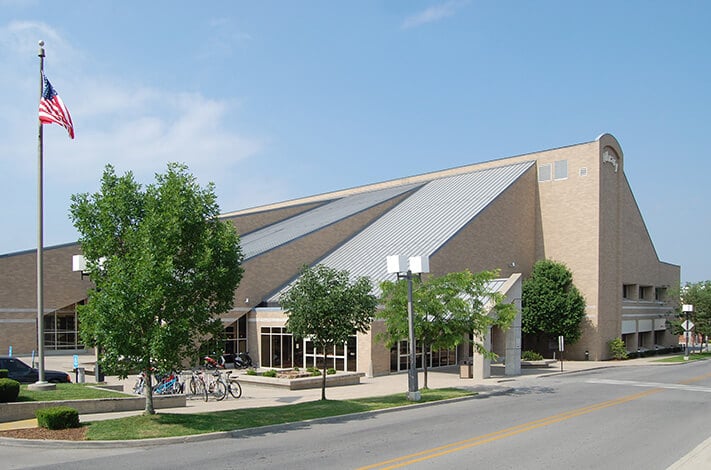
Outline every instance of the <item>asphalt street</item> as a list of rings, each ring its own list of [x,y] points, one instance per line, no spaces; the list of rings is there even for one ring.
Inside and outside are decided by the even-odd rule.
[[[639,362],[622,367],[587,368],[562,374],[552,371],[512,378],[493,377],[491,390],[498,386],[501,393],[483,394],[487,397],[381,413],[375,413],[235,434],[229,438],[138,447],[84,448],[48,447],[31,448],[11,446],[2,447],[12,468],[136,468],[273,468],[277,467],[304,468],[449,468],[454,466],[527,469],[592,468],[709,468],[706,418],[711,410],[711,363],[704,361],[688,364],[662,366]]]

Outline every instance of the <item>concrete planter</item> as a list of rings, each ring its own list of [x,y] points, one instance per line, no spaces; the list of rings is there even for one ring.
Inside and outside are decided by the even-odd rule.
[[[559,361],[552,359],[542,359],[544,360],[521,361],[521,367],[530,368],[547,368],[554,364],[555,364]]]
[[[78,410],[79,414],[90,414],[123,411],[130,411],[141,410],[145,408],[145,397],[127,397],[125,398],[108,398],[81,400],[67,400],[57,401],[0,403],[0,422],[16,421],[35,418],[36,409],[58,406],[68,406]],[[186,406],[186,397],[182,394],[172,396],[154,396],[153,401],[155,409],[182,407]]]
[[[322,382],[322,376],[315,376],[289,379],[289,378],[264,377],[259,375],[250,375],[242,374],[237,377],[240,382],[249,383],[284,388],[291,390],[301,390],[306,389],[321,388]],[[326,384],[327,388],[339,386],[352,385],[360,384],[360,378],[366,374],[353,372],[354,373],[339,373],[332,375],[327,375]]]

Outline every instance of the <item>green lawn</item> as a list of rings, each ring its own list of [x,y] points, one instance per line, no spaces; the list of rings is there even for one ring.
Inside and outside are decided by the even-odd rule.
[[[655,362],[674,363],[685,362],[683,353],[682,355],[677,355],[668,357],[654,361]],[[700,360],[704,360],[710,358],[711,358],[711,352],[704,352],[702,353],[692,353],[688,356],[690,361]]]
[[[46,391],[31,391],[27,389],[27,385],[21,385],[19,395],[17,401],[44,401],[67,400],[105,398],[126,397],[131,395],[115,391],[94,388],[89,386],[91,384],[83,384],[66,383],[62,384],[56,384],[56,390]]]
[[[411,405],[404,393],[386,396],[348,400],[333,400],[317,401],[274,407],[244,409],[196,414],[177,414],[163,413],[150,416],[143,415],[110,420],[96,421],[87,424],[87,440],[125,440],[181,436],[251,428],[268,425],[281,424],[368,411]],[[421,390],[421,403],[476,395],[474,393],[459,389],[449,388]]]

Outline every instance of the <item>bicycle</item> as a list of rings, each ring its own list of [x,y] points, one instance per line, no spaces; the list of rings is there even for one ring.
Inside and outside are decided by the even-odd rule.
[[[224,399],[227,393],[227,387],[225,383],[221,378],[221,373],[216,370],[215,371],[207,375],[207,379],[205,383],[207,393],[212,394],[218,402]]]
[[[216,371],[212,374],[216,376],[216,387],[221,390],[215,394],[216,401],[221,401],[226,397],[228,392],[236,399],[240,397],[242,393],[242,389],[236,377],[235,378],[231,377],[232,371],[228,370],[223,374]],[[223,396],[221,391],[224,386],[225,392]]]
[[[180,377],[177,373],[172,373],[160,379],[157,377],[158,382],[153,389],[153,393],[163,395],[181,394],[184,389],[184,385],[180,381]]]
[[[238,381],[237,377],[232,377],[231,375],[232,371],[227,371],[227,377],[226,384],[228,392],[236,399],[240,398],[242,393],[242,389],[240,384]]]
[[[192,396],[201,397],[207,402],[208,400],[208,396],[207,387],[203,378],[202,371],[193,370],[190,377],[187,382],[188,390]]]
[[[142,371],[137,377],[137,378],[132,390],[134,394],[141,395],[143,395],[143,393],[145,385],[145,375]]]

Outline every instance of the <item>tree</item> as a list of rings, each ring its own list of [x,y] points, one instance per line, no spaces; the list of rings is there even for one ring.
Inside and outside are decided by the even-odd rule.
[[[585,316],[585,299],[573,283],[572,274],[564,264],[549,260],[539,260],[534,266],[531,276],[522,284],[522,332],[536,335],[539,341],[544,335],[557,336],[564,336],[566,343],[573,344],[579,340],[582,334],[582,323]]]
[[[234,292],[242,276],[241,264],[243,257],[235,229],[230,223],[218,219],[219,212],[213,185],[201,188],[183,164],[168,164],[167,173],[155,175],[156,182],[143,189],[130,172],[119,178],[110,164],[104,170],[100,191],[91,195],[86,193],[73,195],[69,214],[80,234],[80,242],[95,287],[89,291],[87,304],[79,307],[80,332],[84,343],[101,348],[101,366],[124,378],[137,369],[147,377],[145,414],[154,414],[150,371],[167,371],[178,369],[185,359],[197,355],[198,341],[222,331],[218,315],[232,309]]]
[[[285,328],[298,339],[309,338],[319,350],[323,351],[322,392],[322,400],[327,399],[325,395],[328,351],[337,345],[344,344],[355,331],[363,333],[368,330],[373,319],[378,300],[372,293],[372,284],[368,278],[362,277],[351,283],[348,271],[339,271],[321,264],[314,267],[304,266],[301,270],[301,275],[291,288],[280,297],[280,304],[288,316]]]
[[[703,281],[695,283],[686,283],[684,288],[681,291],[681,299],[683,304],[689,304],[693,305],[693,312],[690,318],[694,324],[693,331],[696,335],[701,335],[704,337],[711,335],[711,281]],[[687,319],[684,314],[680,313],[680,321],[682,322]]]
[[[413,278],[413,321],[416,339],[422,343],[425,358],[429,357],[431,349],[451,349],[462,343],[473,333],[475,338],[483,336],[491,326],[509,327],[516,313],[514,305],[502,303],[503,297],[500,293],[492,292],[488,289],[489,282],[495,278],[497,273],[493,271],[486,271],[476,274],[467,271],[450,273],[439,277],[430,277],[425,280]],[[385,281],[381,283],[381,303],[385,306],[377,315],[385,320],[386,330],[381,337],[389,348],[409,336],[407,305],[407,283],[404,279],[397,282]],[[487,351],[480,342],[474,341],[474,346],[479,353],[493,358],[493,353]],[[423,360],[424,376],[424,389],[428,387],[427,360]],[[487,315],[492,305],[495,315]]]

